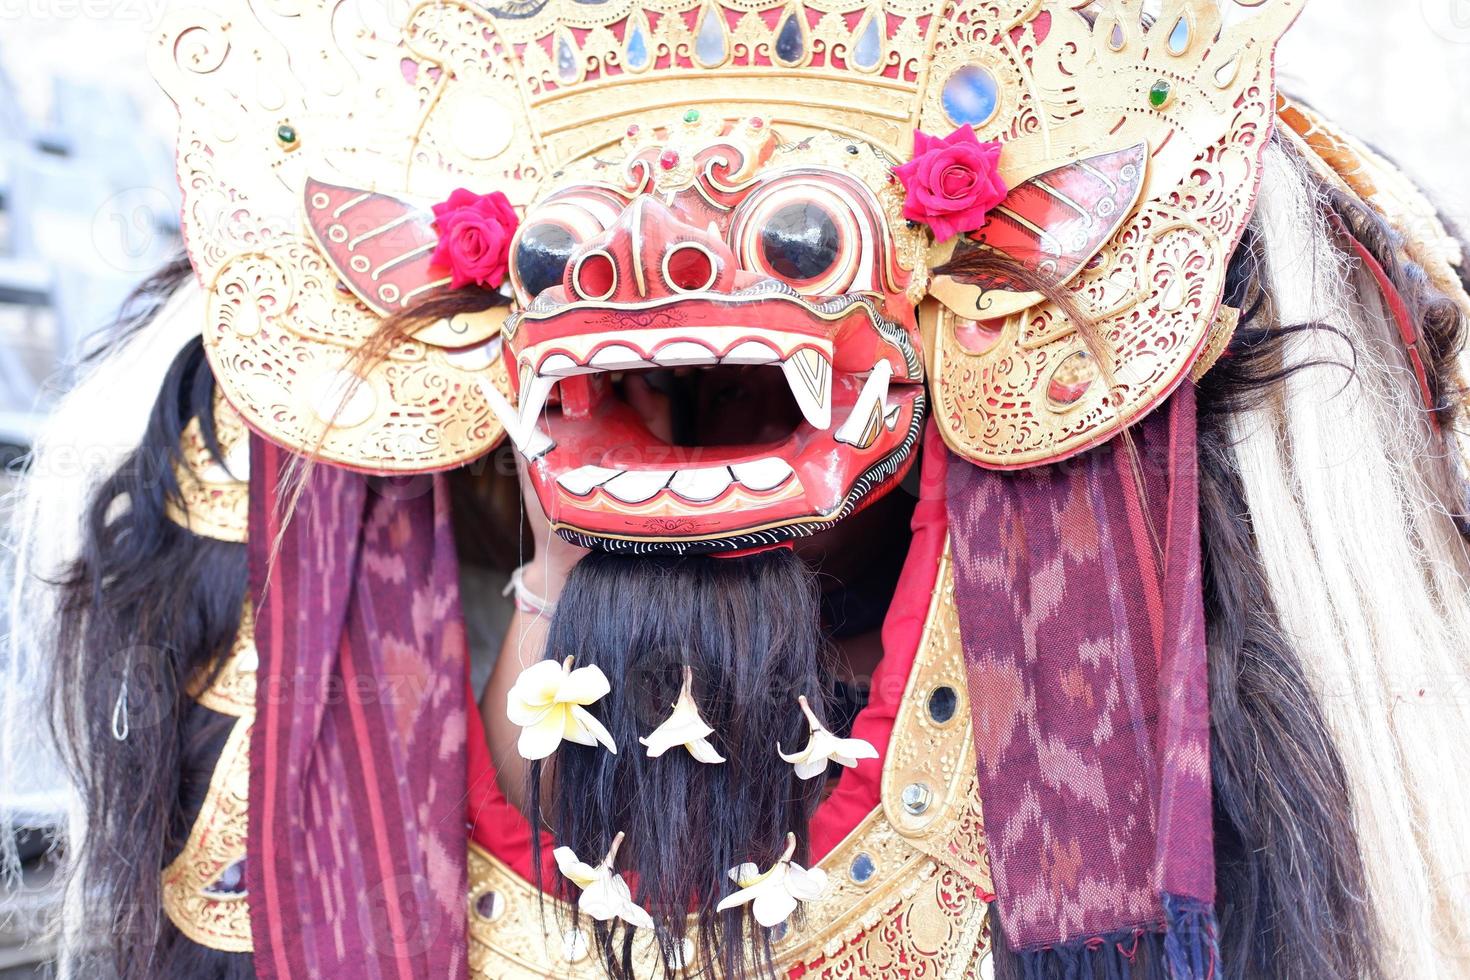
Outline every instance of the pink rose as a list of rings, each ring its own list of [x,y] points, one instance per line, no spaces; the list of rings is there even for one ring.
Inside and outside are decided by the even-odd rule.
[[[988,211],[1004,201],[1008,190],[998,172],[1002,144],[998,142],[979,142],[969,124],[940,139],[916,130],[914,155],[911,161],[893,169],[907,191],[903,212],[904,218],[929,224],[937,241],[944,241],[958,234],[976,230],[984,225]]]
[[[448,270],[451,276],[451,288],[458,289],[470,284],[493,289],[500,287],[505,278],[510,244],[518,223],[517,216],[506,196],[498,191],[483,195],[461,188],[453,191],[445,202],[433,205],[434,226],[440,238],[431,260],[432,264]]]

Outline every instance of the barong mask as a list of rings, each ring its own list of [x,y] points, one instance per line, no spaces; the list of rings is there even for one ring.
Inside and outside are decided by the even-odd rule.
[[[1301,3],[1170,1],[1150,20],[1139,3],[842,1],[720,4],[659,1],[502,7],[426,2],[391,24],[338,4],[177,11],[164,26],[154,69],[181,107],[180,172],[190,256],[211,293],[204,341],[224,392],[252,428],[295,451],[370,472],[436,471],[486,454],[507,431],[527,460],[540,501],[564,537],[613,550],[697,552],[762,545],[824,528],[893,487],[908,466],[927,409],[954,451],[988,469],[1053,463],[1104,441],[1147,413],[1224,347],[1235,318],[1219,306],[1228,258],[1248,218],[1276,108],[1271,51]],[[371,359],[362,355],[384,320],[452,293],[431,205],[458,189],[505,196],[519,218],[502,287],[513,300],[427,321]],[[913,154],[916,130],[940,139],[963,126],[1000,145],[999,176],[1010,193],[976,226],[937,243],[923,222],[903,218],[906,188],[891,172]],[[750,432],[713,440],[658,437],[617,392],[620,374],[730,371],[739,366],[767,380],[744,392]],[[798,409],[781,432],[763,424],[776,397]],[[675,427],[700,427],[675,405]]]

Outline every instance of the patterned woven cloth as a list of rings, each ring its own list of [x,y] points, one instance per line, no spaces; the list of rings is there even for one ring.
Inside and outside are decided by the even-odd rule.
[[[1208,698],[1201,584],[1194,391],[1187,383],[1170,401],[1131,429],[1130,440],[1118,440],[1061,464],[1011,474],[983,470],[955,457],[950,460],[948,493],[959,611],[1000,926],[1027,977],[1076,975],[1203,977],[1212,975],[1216,960]]]
[[[320,464],[307,468],[300,499],[283,527],[281,511],[290,505],[289,478],[301,465],[283,450],[252,436],[249,552],[252,596],[257,600],[256,641],[259,653],[257,714],[250,747],[248,885],[256,972],[262,980],[347,977],[380,980],[466,977],[466,650],[459,610],[448,495],[442,479],[382,480]]]

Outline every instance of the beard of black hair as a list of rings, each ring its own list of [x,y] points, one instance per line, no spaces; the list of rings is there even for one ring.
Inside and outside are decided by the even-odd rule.
[[[612,978],[632,978],[634,946],[655,943],[667,975],[774,976],[770,930],[757,924],[748,905],[718,912],[718,902],[737,889],[727,871],[750,861],[765,871],[781,856],[788,831],[796,836],[795,862],[809,864],[809,819],[819,801],[824,779],[801,780],[777,751],[798,752],[810,735],[797,698],[803,694],[823,722],[831,674],[819,621],[819,596],[813,575],[791,551],[782,549],[739,558],[586,556],[574,569],[558,602],[547,644],[547,658],[602,668],[612,691],[590,708],[613,736],[618,752],[564,742],[551,759],[531,767],[530,803],[538,825],[549,825],[556,846],[569,846],[587,864],[598,865],[619,832],[626,834],[614,869],[634,885],[634,899],[656,922],[653,937],[639,936],[627,923],[590,921],[576,911],[574,926],[591,931],[599,957]],[[669,717],[686,667],[692,670],[694,697],[724,764],[701,764],[681,745],[651,759],[639,741]],[[560,875],[546,887],[575,905],[576,891]],[[544,862],[539,836],[533,845],[538,878]],[[695,973],[691,949],[704,968]]]

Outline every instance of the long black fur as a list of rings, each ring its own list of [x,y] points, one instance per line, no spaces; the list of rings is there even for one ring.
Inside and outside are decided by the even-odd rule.
[[[818,801],[823,779],[799,780],[777,753],[777,743],[789,754],[806,744],[809,730],[796,700],[803,693],[822,719],[830,672],[825,662],[814,579],[798,557],[784,549],[740,558],[632,558],[593,552],[576,566],[558,602],[545,655],[558,660],[575,656],[575,666],[599,665],[613,688],[593,709],[618,745],[618,753],[563,743],[544,778],[551,783],[548,819],[557,845],[569,845],[587,863],[599,863],[617,831],[628,834],[618,858],[618,871],[636,878],[635,899],[653,915],[666,961],[687,936],[686,914],[695,914],[698,924],[690,938],[705,963],[719,964],[718,976],[766,976],[772,972],[768,932],[755,922],[747,906],[717,914],[715,905],[736,888],[725,873],[746,861],[767,869],[781,853],[788,830],[797,836],[796,862],[807,865],[809,818]],[[709,765],[696,762],[682,747],[650,760],[637,740],[667,718],[686,664],[694,669],[694,695],[725,764]],[[597,946],[612,977],[633,978],[628,931],[594,923]],[[538,812],[543,772],[532,766],[532,812]],[[545,885],[573,898],[565,880]]]
[[[62,581],[58,653],[52,693],[58,738],[81,791],[87,824],[87,837],[70,845],[78,849],[89,934],[99,941],[84,970],[90,977],[235,979],[251,975],[249,957],[206,950],[183,938],[161,912],[160,872],[182,847],[231,719],[198,708],[185,690],[189,680],[203,675],[234,640],[247,585],[244,546],[195,536],[166,517],[166,502],[180,498],[175,474],[183,428],[197,416],[208,442],[218,452],[211,411],[214,383],[198,339],[182,349],[169,369],[140,445],[98,490],[87,511],[81,553]],[[126,683],[125,713],[119,702]]]

